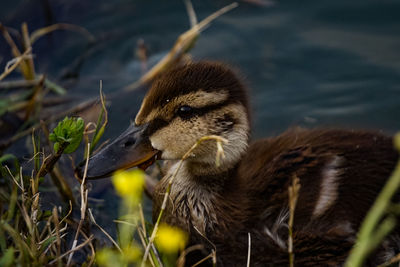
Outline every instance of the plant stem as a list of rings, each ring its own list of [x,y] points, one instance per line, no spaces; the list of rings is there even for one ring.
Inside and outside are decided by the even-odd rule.
[[[44,176],[48,173],[52,171],[55,164],[58,161],[62,154],[64,150],[68,145],[70,143],[65,142],[63,143],[62,143],[59,149],[56,153],[51,155],[50,157],[46,158],[45,159],[37,174],[36,175],[36,179],[40,179],[39,178]]]
[[[379,243],[374,240],[375,246],[370,246],[369,243],[372,239],[374,230],[376,229],[379,223],[386,212],[391,202],[391,198],[400,186],[400,159],[394,171],[385,185],[381,192],[378,196],[363,222],[359,233],[357,241],[354,246],[345,264],[345,267],[357,267],[362,265],[367,256],[369,252],[376,248]],[[379,234],[380,241],[385,237]]]
[[[288,245],[289,261],[289,265],[290,267],[294,267],[294,263],[293,242],[293,230],[294,214],[297,203],[298,197],[298,193],[300,189],[299,177],[294,176],[292,179],[292,185],[288,188],[289,194],[289,209],[290,213],[288,225]]]
[[[80,188],[81,202],[81,216],[75,236],[71,250],[72,251],[68,258],[67,265],[65,266],[70,266],[74,252],[77,248],[77,243],[80,231],[82,226],[85,219],[86,212],[87,208],[88,189],[86,189],[86,183],[85,185],[86,180],[87,170],[89,161],[89,157],[87,157],[85,165],[83,177]],[[88,150],[90,147],[90,143],[87,144]]]

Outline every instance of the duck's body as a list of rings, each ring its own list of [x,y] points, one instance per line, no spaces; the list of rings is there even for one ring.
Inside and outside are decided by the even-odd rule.
[[[293,129],[275,138],[263,139],[248,146],[249,128],[249,113],[245,88],[228,67],[217,63],[201,62],[186,65],[171,71],[159,78],[148,93],[135,120],[136,128],[131,127],[118,139],[92,158],[88,173],[89,177],[103,176],[113,169],[148,163],[157,152],[162,159],[175,161],[180,159],[199,138],[208,135],[218,135],[228,140],[223,146],[225,156],[218,167],[215,163],[216,146],[213,140],[204,142],[195,149],[190,157],[185,160],[173,183],[163,221],[181,227],[189,233],[192,243],[202,243],[208,251],[216,248],[217,266],[245,266],[247,259],[249,232],[251,239],[251,266],[282,265],[287,264],[289,259],[287,250],[289,207],[288,187],[295,178],[299,178],[300,188],[294,217],[293,240],[296,265],[335,266],[343,263],[353,245],[360,223],[395,166],[398,156],[393,147],[391,138],[375,133],[338,130],[315,130]],[[400,250],[396,241],[398,233],[394,233],[370,259],[370,264],[380,263]],[[178,165],[173,164],[157,186],[154,195],[154,216],[158,215],[168,182]],[[115,150],[120,153],[118,157],[110,156]]]
[[[216,246],[218,261],[226,266],[244,266],[247,260],[248,232],[252,237],[252,250],[251,258],[255,265],[276,264],[287,264],[289,259],[287,249],[289,208],[288,188],[295,176],[299,179],[301,186],[294,219],[294,250],[296,254],[296,264],[321,266],[330,265],[336,266],[344,261],[355,240],[358,229],[363,218],[390,174],[398,155],[393,149],[392,140],[382,135],[366,132],[355,132],[339,130],[315,130],[293,129],[277,137],[260,140],[250,145],[246,153],[238,164],[232,170],[219,176],[193,178],[187,165],[183,164],[183,168],[172,187],[170,200],[164,220],[189,232],[195,242],[203,243],[212,249],[205,237]],[[158,185],[156,190],[154,215],[157,216],[168,181],[177,166],[173,166]],[[398,250],[397,244],[387,242],[385,250],[371,260],[372,265],[394,255]]]

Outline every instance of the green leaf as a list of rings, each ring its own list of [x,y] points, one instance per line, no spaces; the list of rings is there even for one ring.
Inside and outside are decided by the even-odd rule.
[[[57,141],[54,145],[54,151],[57,152],[58,152],[60,145],[59,141],[58,143]]]
[[[20,248],[18,250],[20,255],[19,257],[33,257],[33,253],[31,252],[30,248],[18,231],[11,226],[7,223],[3,221],[0,221],[0,227],[4,229],[3,230],[9,234],[12,239],[13,244],[14,244]]]
[[[12,159],[17,160],[17,158],[12,154],[6,154],[0,157],[0,164],[1,164],[6,161]]]
[[[66,146],[63,152],[66,154],[74,152],[79,146],[81,142],[83,136],[84,128],[84,122],[82,118],[73,118],[65,117],[63,121],[59,122],[57,126],[53,130],[53,132],[49,135],[49,139],[54,142],[54,148],[55,152],[58,152],[61,146],[61,145]]]
[[[0,229],[0,247],[1,251],[5,251],[7,247],[6,237],[3,229],[2,228],[1,226]]]
[[[12,265],[14,262],[14,249],[15,248],[11,247],[7,249],[3,255],[0,260],[0,266],[5,267],[12,266]]]
[[[108,122],[108,115],[107,110],[105,104],[105,97],[102,92],[102,83],[100,83],[100,97],[102,109],[100,113],[97,121],[96,128],[95,132],[93,136],[89,151],[86,151],[85,155],[85,159],[88,155],[90,156],[98,143],[103,134],[104,134],[105,128]],[[100,125],[103,120],[103,123],[100,127]]]
[[[66,90],[66,89],[47,79],[45,79],[44,84],[49,88],[56,93],[60,95],[65,95],[67,91]]]
[[[42,244],[39,251],[39,254],[43,253],[44,250],[45,252],[45,250],[51,243],[57,239],[57,237],[55,236],[51,236],[47,238]]]
[[[11,221],[14,216],[15,208],[17,204],[18,198],[18,191],[17,186],[14,185],[13,188],[10,198],[9,206],[8,208],[7,221]]]

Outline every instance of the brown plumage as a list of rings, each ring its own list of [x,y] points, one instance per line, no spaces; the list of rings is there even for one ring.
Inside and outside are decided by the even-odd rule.
[[[299,266],[336,266],[342,264],[353,244],[359,227],[366,213],[391,173],[399,156],[393,148],[392,139],[381,134],[359,131],[293,128],[279,136],[256,141],[249,146],[249,112],[246,89],[231,70],[223,64],[210,62],[198,62],[176,68],[158,78],[146,96],[133,126],[102,151],[91,159],[88,174],[92,178],[106,175],[116,168],[149,163],[157,154],[159,158],[172,161],[165,177],[158,183],[154,196],[154,216],[158,214],[168,181],[177,166],[176,162],[201,137],[207,135],[220,135],[230,142],[223,145],[226,156],[217,168],[215,164],[216,145],[214,141],[207,141],[194,150],[192,156],[185,161],[172,186],[164,221],[180,227],[189,233],[192,243],[202,243],[207,251],[216,248],[217,266],[245,266],[247,258],[248,232],[251,236],[251,266],[279,266],[288,264],[287,242],[288,236],[288,187],[294,177],[299,178],[301,187],[295,212],[293,229],[295,264]],[[397,229],[370,258],[367,264],[372,265],[382,262],[399,251]],[[119,157],[120,161],[112,161],[114,166],[104,166],[104,158],[116,158],[110,153],[117,151],[121,154],[130,154],[131,158]]]

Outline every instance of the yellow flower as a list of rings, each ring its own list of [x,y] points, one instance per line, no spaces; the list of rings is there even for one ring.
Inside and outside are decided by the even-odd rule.
[[[179,250],[183,250],[188,240],[188,237],[186,233],[180,229],[175,227],[170,226],[166,224],[161,224],[158,230],[155,242],[160,251],[171,254],[172,253],[178,252]]]
[[[123,253],[124,259],[128,262],[135,262],[139,261],[140,258],[142,253],[139,247],[130,245],[127,246],[129,247],[123,248]]]
[[[129,171],[118,171],[113,174],[112,181],[114,186],[118,194],[123,197],[131,197],[140,198],[143,188],[145,181],[145,176],[144,172],[138,169],[136,169]]]
[[[110,249],[102,249],[96,253],[96,261],[99,266],[110,266],[110,265],[113,261],[115,265],[116,259],[116,253]]]

